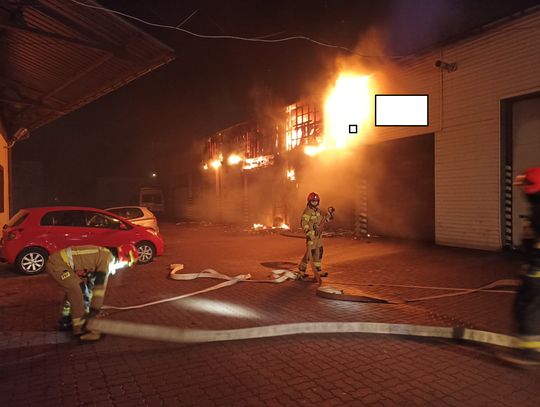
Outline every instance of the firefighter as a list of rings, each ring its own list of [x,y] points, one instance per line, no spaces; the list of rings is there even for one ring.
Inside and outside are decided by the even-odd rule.
[[[522,243],[526,258],[526,263],[522,277],[522,283],[518,290],[515,300],[514,309],[518,332],[522,340],[521,356],[534,363],[540,363],[540,167],[535,167],[527,170],[516,178],[515,184],[520,186],[530,206],[530,213],[524,225]]]
[[[84,326],[87,319],[97,315],[103,304],[106,287],[109,274],[123,267],[132,267],[138,259],[138,253],[136,247],[131,244],[125,244],[115,248],[107,248],[96,246],[77,246],[69,247],[52,254],[46,264],[46,271],[66,292],[61,322],[62,328],[68,328],[70,324],[74,335],[86,341],[99,340],[101,336],[98,332],[86,332]],[[66,319],[70,319],[71,324],[67,323]]]
[[[329,216],[324,216],[319,209],[320,198],[317,193],[311,192],[307,198],[307,205],[301,217],[301,226],[306,236],[306,251],[298,267],[298,269],[304,278],[311,253],[311,259],[315,267],[315,271],[322,277],[327,277],[328,273],[322,271],[321,263],[324,251],[322,243],[322,231],[323,223],[330,221],[333,211],[329,211]]]

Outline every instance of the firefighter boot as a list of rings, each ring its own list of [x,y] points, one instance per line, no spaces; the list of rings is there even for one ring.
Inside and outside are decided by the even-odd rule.
[[[328,276],[328,272],[323,271],[319,269],[317,269],[317,271],[320,277],[326,277]]]
[[[496,354],[499,358],[506,362],[511,363],[512,365],[521,367],[527,369],[540,369],[540,352],[538,351],[527,349],[515,349],[509,352],[501,352]]]
[[[86,333],[85,326],[85,319],[83,318],[72,318],[72,332],[74,336],[79,336],[85,333]]]
[[[65,300],[63,306],[63,307],[59,321],[59,330],[62,331],[68,331],[72,329],[71,312],[71,306],[69,302],[70,301]]]

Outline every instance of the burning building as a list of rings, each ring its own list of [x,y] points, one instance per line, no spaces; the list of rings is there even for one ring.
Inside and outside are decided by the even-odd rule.
[[[201,168],[205,175],[208,199],[215,204],[211,212],[213,218],[250,225],[256,223],[268,227],[282,220],[296,228],[307,193],[313,190],[321,194],[323,206],[336,206],[336,227],[354,228],[356,233],[424,240],[449,245],[493,250],[520,244],[519,228],[526,206],[520,194],[513,193],[511,182],[513,177],[527,167],[540,165],[540,54],[537,50],[540,39],[540,8],[534,8],[476,30],[473,34],[442,43],[393,63],[379,64],[373,72],[356,69],[340,69],[324,97],[281,107],[282,116],[265,121],[254,120],[230,127],[210,137]],[[374,94],[429,94],[429,122],[427,126],[375,127],[374,119]]]

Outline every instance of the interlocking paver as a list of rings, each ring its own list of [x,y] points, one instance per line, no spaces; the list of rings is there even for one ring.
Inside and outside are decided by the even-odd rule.
[[[0,273],[0,393],[5,406],[43,405],[43,399],[60,406],[103,405],[187,406],[238,405],[256,406],[273,405],[396,405],[471,405],[536,406],[540,397],[539,372],[518,370],[498,363],[490,348],[429,339],[353,334],[301,335],[221,343],[193,344],[172,344],[109,336],[99,343],[82,346],[67,336],[54,331],[62,293],[46,275],[23,277],[1,268]],[[313,283],[288,282],[280,285],[242,283],[200,296],[134,311],[109,311],[108,318],[181,327],[226,329],[269,324],[311,321],[372,321],[434,325],[456,324],[507,333],[513,330],[510,294],[480,293],[403,305],[336,302],[316,297]],[[167,279],[166,265],[171,262],[184,262],[188,273],[211,267],[230,275],[250,273],[256,278],[267,278],[270,270],[259,264],[266,261],[294,261],[303,253],[302,239],[224,232],[219,228],[177,227],[163,224],[168,253],[155,262],[111,278],[106,303],[118,305],[131,305],[190,292],[219,283],[209,280],[178,282]],[[344,239],[326,239],[326,265],[331,274],[329,280],[339,280],[348,284],[379,283],[465,287],[476,287],[497,279],[515,277],[519,268],[518,261],[506,254],[378,241],[370,244]],[[371,287],[379,292],[412,297],[431,295],[442,291],[383,287]]]

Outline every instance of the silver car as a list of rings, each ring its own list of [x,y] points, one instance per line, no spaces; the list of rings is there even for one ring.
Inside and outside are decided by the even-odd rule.
[[[156,232],[159,232],[159,228],[157,222],[157,220],[155,216],[148,208],[139,206],[125,206],[121,207],[116,207],[105,209],[109,212],[126,219],[135,224],[152,229]]]

